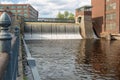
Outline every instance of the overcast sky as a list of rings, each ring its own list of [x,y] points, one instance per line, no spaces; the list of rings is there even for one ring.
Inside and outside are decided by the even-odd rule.
[[[26,3],[28,3],[32,5],[35,9],[39,11],[39,17],[50,17],[48,18],[56,17],[56,16],[58,12],[62,12],[62,13],[67,10],[68,11],[74,13],[75,13],[75,9],[84,5],[91,5],[91,0],[1,0],[1,3],[9,3],[7,4],[12,3],[19,3],[17,4],[23,3],[21,4]]]

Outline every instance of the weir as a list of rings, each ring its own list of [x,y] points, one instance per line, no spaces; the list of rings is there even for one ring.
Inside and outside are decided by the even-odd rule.
[[[26,40],[37,39],[82,39],[82,36],[80,34],[80,26],[76,24],[70,23],[41,23],[33,22],[29,23],[31,22],[26,22],[26,24],[25,29],[24,27],[25,32],[24,36]]]

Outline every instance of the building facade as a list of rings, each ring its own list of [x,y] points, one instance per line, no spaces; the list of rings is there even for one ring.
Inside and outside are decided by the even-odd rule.
[[[91,0],[92,2],[92,14],[93,26],[98,36],[103,37],[107,35],[108,34],[119,34],[120,30],[120,0]]]
[[[31,18],[36,19],[38,18],[38,11],[33,8],[30,4],[0,4],[0,11],[2,11],[6,10],[11,12],[15,15],[18,16],[22,16],[27,19],[27,18]]]
[[[88,39],[93,38],[94,38],[93,33],[92,24],[91,11],[91,6],[83,6],[81,7],[76,9],[75,14],[75,22],[80,25],[80,33],[83,38],[90,38]]]
[[[81,18],[85,16],[90,16],[91,18],[91,6],[82,6],[84,7],[77,8],[75,11],[75,21],[76,23],[80,23],[81,22]]]

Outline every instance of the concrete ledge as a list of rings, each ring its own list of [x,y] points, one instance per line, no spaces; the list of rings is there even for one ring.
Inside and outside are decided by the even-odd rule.
[[[31,57],[30,51],[29,50],[26,44],[24,39],[23,38],[23,43],[25,47],[25,51],[27,55],[27,61],[32,72],[32,73],[34,80],[41,80],[36,66],[35,59]]]
[[[33,58],[29,58],[31,57],[27,58],[28,63],[31,69],[34,80],[41,80],[36,66],[35,59]]]
[[[116,40],[120,40],[120,34],[111,34],[111,39]]]

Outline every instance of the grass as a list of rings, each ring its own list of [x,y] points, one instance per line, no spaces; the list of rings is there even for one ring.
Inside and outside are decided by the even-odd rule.
[[[26,76],[25,77],[24,75],[23,80],[28,80]]]

